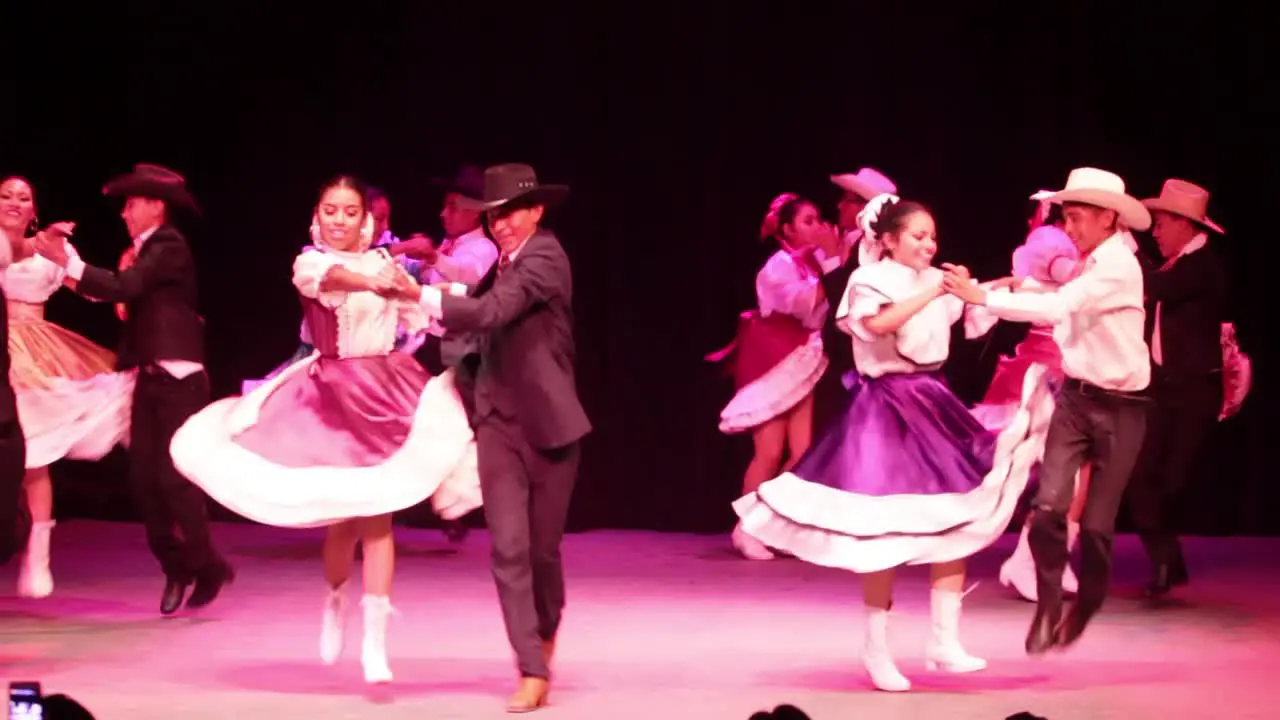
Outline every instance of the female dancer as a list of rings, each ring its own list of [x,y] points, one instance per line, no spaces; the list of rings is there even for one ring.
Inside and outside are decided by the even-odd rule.
[[[27,447],[24,489],[33,524],[18,579],[18,595],[42,599],[55,589],[50,567],[50,538],[54,527],[52,483],[48,465],[65,457],[86,460],[100,459],[127,436],[131,404],[132,374],[114,374],[115,354],[43,318],[45,303],[68,280],[62,267],[37,254],[27,235],[37,227],[34,189],[25,179],[12,176],[0,181],[0,229],[14,250],[14,262],[0,273],[8,304],[11,377]]]
[[[1048,419],[1020,410],[999,437],[984,429],[936,374],[949,354],[950,326],[965,315],[963,302],[941,291],[942,272],[931,265],[936,249],[934,219],[925,207],[887,195],[874,199],[860,218],[876,262],[857,268],[836,314],[851,337],[857,371],[841,418],[830,425],[792,471],[767,482],[735,503],[744,530],[766,544],[813,563],[861,573],[868,626],[862,660],[876,688],[903,692],[911,687],[890,656],[887,631],[895,567],[911,564],[932,564],[932,634],[926,654],[928,667],[966,673],[983,669],[987,662],[964,651],[958,633],[966,558],[994,541],[1007,526],[1039,450]],[[966,319],[967,336],[978,336],[994,325],[994,317],[972,313]]]
[[[816,205],[801,197],[787,192],[774,199],[761,227],[761,240],[776,239],[782,247],[770,257],[756,277],[758,310],[742,314],[734,344],[708,357],[713,362],[729,358],[737,392],[721,413],[720,431],[729,434],[751,431],[755,451],[742,483],[744,495],[752,493],[760,483],[793,465],[807,450],[812,434],[813,390],[828,365],[820,334],[829,309],[820,282],[822,271],[814,255],[821,246],[834,250],[838,244],[834,229],[821,221]],[[742,531],[741,522],[731,536],[735,547],[748,559],[765,560],[775,557],[766,546]]]
[[[1024,243],[1013,254],[1013,278],[1020,282],[1029,279],[1020,291],[1027,291],[1028,287],[1050,290],[1057,288],[1075,275],[1079,251],[1063,229],[1064,220],[1060,206],[1036,199],[1042,194],[1038,193],[1031,198],[1036,203],[1028,223],[1031,230]],[[1053,383],[1061,380],[1061,353],[1053,337],[1052,326],[1032,326],[1012,357],[1002,356],[983,401],[972,410],[975,415],[990,431],[1000,432],[1020,405],[1026,372],[1034,363],[1042,366]],[[1013,589],[1024,599],[1036,603],[1037,589],[1034,563],[1028,542],[1029,523],[1024,522],[1016,549],[1000,568],[999,579],[1002,584]],[[1074,500],[1068,516],[1068,548],[1076,542],[1090,470],[1086,463],[1078,475]],[[1068,593],[1076,593],[1079,582],[1069,564],[1063,577],[1063,590]]]
[[[318,350],[247,394],[217,401],[190,418],[175,436],[170,448],[176,467],[222,505],[252,520],[281,527],[328,527],[322,555],[328,592],[324,605],[320,646],[322,661],[335,663],[343,647],[346,583],[352,571],[356,541],[363,543],[364,635],[361,658],[366,682],[390,682],[385,643],[394,560],[391,514],[431,497],[441,515],[456,517],[479,506],[479,482],[474,473],[474,442],[451,372],[432,379],[410,356],[392,351],[398,323],[413,329],[423,327],[427,318],[418,304],[392,299],[394,272],[401,272],[385,251],[369,249],[373,224],[362,189],[354,179],[343,176],[323,186],[311,229],[318,249],[304,250],[294,262],[294,283],[303,299],[305,321]]]

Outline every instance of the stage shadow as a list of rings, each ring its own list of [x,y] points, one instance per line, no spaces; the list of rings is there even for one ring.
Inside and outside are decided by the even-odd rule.
[[[1032,690],[1041,691],[1078,690],[1101,687],[1175,683],[1186,675],[1185,670],[1168,663],[1129,661],[1100,661],[1078,660],[1059,662],[1057,658],[1049,658],[1044,662],[996,661],[986,670],[974,673],[958,674],[926,671],[920,662],[899,661],[899,669],[912,681],[912,691],[967,694]],[[830,692],[875,691],[869,678],[858,664],[845,668],[818,667],[798,668],[757,674],[755,680],[762,685]]]
[[[223,667],[212,676],[200,676],[192,680],[203,685],[213,682],[222,689],[231,688],[287,695],[343,695],[364,696],[374,701],[391,702],[397,699],[444,694],[504,697],[515,688],[510,664],[502,661],[448,658],[391,660],[396,680],[387,686],[371,686],[364,683],[357,649],[334,666],[325,666],[318,661],[287,661],[237,664]]]

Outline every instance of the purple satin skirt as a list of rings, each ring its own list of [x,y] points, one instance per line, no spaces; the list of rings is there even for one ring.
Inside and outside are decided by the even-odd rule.
[[[429,375],[411,356],[394,352],[385,356],[350,358],[319,358],[305,371],[294,374],[271,392],[261,407],[257,423],[234,437],[234,442],[265,459],[284,467],[367,467],[381,464],[405,443]]]
[[[922,372],[865,378],[851,372],[845,383],[850,387],[841,416],[829,424],[791,472],[803,480],[851,493],[872,496],[966,493],[980,486],[992,467],[997,437],[983,427],[935,374]]]

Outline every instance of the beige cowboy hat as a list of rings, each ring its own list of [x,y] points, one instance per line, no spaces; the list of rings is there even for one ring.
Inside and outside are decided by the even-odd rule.
[[[1176,179],[1167,179],[1164,184],[1159,197],[1142,200],[1143,205],[1151,211],[1160,211],[1178,215],[1221,235],[1225,235],[1225,231],[1206,216],[1210,195],[1207,190],[1187,181]]]
[[[1116,174],[1095,168],[1072,169],[1063,189],[1056,191],[1040,191],[1030,197],[1034,200],[1044,200],[1057,204],[1072,202],[1085,204],[1115,211],[1124,225],[1131,230],[1144,231],[1151,227],[1151,214],[1141,201],[1127,194],[1124,181]]]
[[[872,168],[864,167],[855,174],[843,174],[830,176],[831,182],[843,189],[859,196],[868,202],[881,194],[897,194],[897,187],[891,180],[878,171]]]

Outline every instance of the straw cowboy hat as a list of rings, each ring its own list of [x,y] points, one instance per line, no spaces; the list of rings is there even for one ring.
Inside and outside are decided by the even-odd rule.
[[[859,196],[864,200],[869,201],[882,194],[897,194],[898,190],[895,184],[880,172],[872,168],[864,167],[855,174],[830,175],[831,182],[843,189]]]
[[[539,183],[533,168],[525,164],[504,164],[487,168],[484,173],[483,194],[482,198],[460,197],[459,207],[477,210],[490,210],[518,202],[525,205],[542,205],[548,207],[556,205],[563,201],[569,195],[569,187],[565,185],[543,185]]]
[[[1031,196],[1033,200],[1045,200],[1057,204],[1073,202],[1090,205],[1115,211],[1124,225],[1130,230],[1145,231],[1151,226],[1151,215],[1142,202],[1127,194],[1124,181],[1117,174],[1094,168],[1078,168],[1071,171],[1065,187],[1058,191],[1040,191]]]
[[[1211,194],[1208,191],[1192,183],[1177,179],[1167,179],[1164,184],[1159,197],[1146,199],[1141,202],[1150,210],[1166,212],[1183,217],[1220,235],[1225,235],[1225,230],[1208,218],[1206,213]]]
[[[165,167],[152,164],[139,163],[134,166],[133,172],[113,178],[103,187],[103,195],[111,197],[141,197],[162,200],[168,207],[184,208],[200,215],[200,207],[187,188],[183,176]]]

